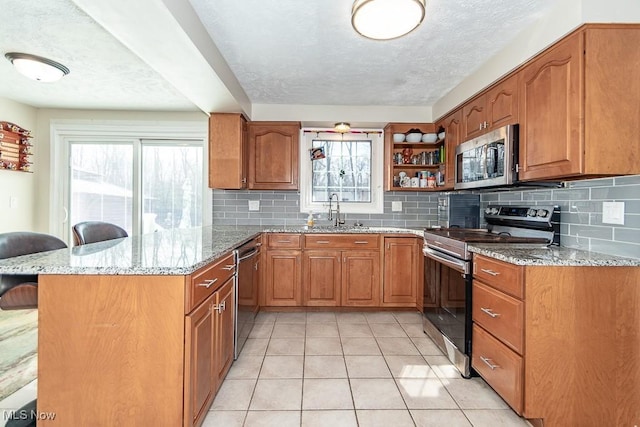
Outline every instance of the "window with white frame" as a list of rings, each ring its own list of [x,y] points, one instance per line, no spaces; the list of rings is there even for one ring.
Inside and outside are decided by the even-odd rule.
[[[96,220],[111,222],[121,226],[131,235],[142,234],[168,228],[186,228],[211,224],[210,193],[207,189],[206,150],[206,123],[169,122],[165,124],[141,122],[105,122],[98,124],[70,121],[54,122],[52,128],[54,153],[51,190],[53,197],[50,225],[51,231],[71,242],[71,226],[79,221]]]
[[[340,134],[318,130],[303,129],[303,148],[301,152],[301,189],[300,202],[301,212],[322,212],[327,209],[329,197],[334,193],[338,195],[342,212],[353,213],[383,213],[382,175],[383,146],[382,130],[354,130],[350,133]]]

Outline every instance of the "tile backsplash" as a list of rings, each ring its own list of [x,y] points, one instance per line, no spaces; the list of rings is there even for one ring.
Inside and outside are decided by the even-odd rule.
[[[300,213],[299,202],[299,193],[294,191],[213,190],[213,225],[274,225],[301,226],[306,224],[307,213]],[[366,226],[381,226],[415,228],[422,228],[434,226],[437,221],[437,193],[401,192],[386,192],[384,196],[384,214],[345,214],[346,225],[352,225],[357,221]],[[317,225],[331,225],[327,218],[327,211],[314,213]],[[260,211],[249,211],[248,206],[249,200],[260,200]],[[392,212],[391,205],[392,201],[402,201],[402,212]]]
[[[640,175],[566,182],[566,188],[515,188],[481,193],[481,208],[490,203],[513,204],[550,204],[559,205],[562,213],[561,245],[615,255],[640,258]],[[217,225],[305,225],[307,214],[299,212],[299,193],[287,191],[255,191],[213,190],[213,223]],[[346,214],[346,224],[351,226],[356,220],[367,226],[386,226],[416,228],[432,227],[437,223],[437,193],[401,192],[386,192],[384,196],[384,214]],[[602,204],[606,201],[625,202],[624,226],[602,223]],[[248,200],[260,200],[260,210],[255,212],[248,210]],[[316,214],[317,224],[329,225],[325,212],[320,212]],[[402,201],[403,212],[391,212],[391,201]]]
[[[640,258],[640,175],[566,182],[566,188],[551,189],[549,188],[533,189],[518,188],[505,191],[485,192],[481,193],[481,209],[491,203],[511,204],[515,205],[520,203],[537,205],[552,204],[560,206],[561,212],[561,245],[614,255]],[[625,213],[624,218],[624,225],[607,224],[602,222],[602,204],[607,201],[624,202]]]

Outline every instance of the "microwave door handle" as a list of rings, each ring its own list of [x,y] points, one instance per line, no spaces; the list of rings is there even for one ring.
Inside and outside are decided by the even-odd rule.
[[[423,247],[423,252],[424,256],[439,262],[445,265],[466,275],[469,271],[468,263],[466,261],[457,259],[444,254],[433,250],[427,247]]]

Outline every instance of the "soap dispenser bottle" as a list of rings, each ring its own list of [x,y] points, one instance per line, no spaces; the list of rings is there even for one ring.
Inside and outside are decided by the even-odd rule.
[[[315,220],[313,215],[313,211],[310,211],[307,220],[307,227],[309,227],[310,228],[314,226],[314,222]]]

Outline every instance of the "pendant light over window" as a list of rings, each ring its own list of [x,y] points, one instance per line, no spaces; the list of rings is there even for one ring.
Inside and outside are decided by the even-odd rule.
[[[31,79],[42,82],[53,82],[58,80],[71,71],[68,68],[61,64],[52,60],[34,55],[14,52],[5,53],[5,57],[13,64],[17,71]]]
[[[376,40],[388,40],[402,37],[417,28],[423,20],[425,16],[425,0],[356,0],[353,5],[352,10],[352,17],[351,21],[354,28],[358,33],[365,37]]]
[[[334,127],[334,131],[340,133],[346,133],[350,131],[350,124],[345,122],[338,122],[340,123],[335,123]]]

